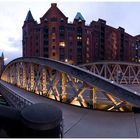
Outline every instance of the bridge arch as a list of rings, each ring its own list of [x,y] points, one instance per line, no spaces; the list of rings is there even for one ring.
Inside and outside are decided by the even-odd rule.
[[[2,80],[31,92],[42,95],[42,96],[56,100],[61,102],[79,106],[93,109],[97,109],[119,111],[126,111],[131,110],[133,106],[140,107],[140,97],[138,93],[114,82],[106,79],[105,78],[91,72],[75,66],[58,61],[50,59],[45,58],[27,57],[25,58],[21,57],[10,62],[6,67],[2,74],[1,79]]]

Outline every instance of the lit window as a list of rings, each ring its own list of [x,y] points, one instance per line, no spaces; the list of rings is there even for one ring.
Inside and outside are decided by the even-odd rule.
[[[65,42],[59,42],[59,46],[64,47],[65,47]]]
[[[65,59],[66,64],[68,61],[68,59]]]
[[[52,39],[55,39],[56,38],[56,34],[54,33],[52,33]]]
[[[77,40],[81,40],[83,38],[78,36],[77,35]]]

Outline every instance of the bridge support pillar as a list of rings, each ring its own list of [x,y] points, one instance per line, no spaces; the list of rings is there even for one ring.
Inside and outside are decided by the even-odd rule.
[[[23,75],[22,81],[23,79],[23,87],[25,90],[27,86],[26,85],[26,66],[24,62],[23,64],[23,73],[22,77]]]
[[[21,86],[20,81],[20,65],[21,64],[17,63],[17,86],[20,87]]]
[[[34,91],[34,66],[35,65],[31,64],[31,91]]]
[[[91,97],[94,110],[96,107],[96,88],[94,87],[95,88],[91,88],[91,93],[92,97]]]
[[[43,84],[42,91],[43,95],[46,95],[47,93],[47,84],[46,86],[47,82],[46,78],[47,78],[46,70],[43,66],[42,73],[42,80]]]
[[[67,96],[66,91],[66,74],[64,73],[62,73],[62,84],[61,82],[62,86],[61,84],[62,90],[61,97],[63,102],[66,102],[67,98],[66,94]]]

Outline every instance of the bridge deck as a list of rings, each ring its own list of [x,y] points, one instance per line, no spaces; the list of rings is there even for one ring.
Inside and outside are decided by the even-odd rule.
[[[8,84],[2,81],[0,81],[0,83],[21,96],[28,99],[29,100],[33,103],[46,102],[52,103],[62,109],[63,113],[64,121],[64,137],[67,138],[100,138],[104,137],[104,138],[108,137],[117,138],[133,138],[140,137],[140,114],[128,113],[111,112],[97,111],[93,110],[83,109],[65,104],[54,101],[43,97],[26,91],[24,90]]]

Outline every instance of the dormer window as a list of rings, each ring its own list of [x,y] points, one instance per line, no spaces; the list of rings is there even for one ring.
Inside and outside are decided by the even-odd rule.
[[[62,18],[59,20],[62,22],[64,22],[64,19]]]
[[[46,19],[45,17],[44,21],[48,21],[47,17]]]
[[[83,21],[79,18],[78,22],[82,22]]]

